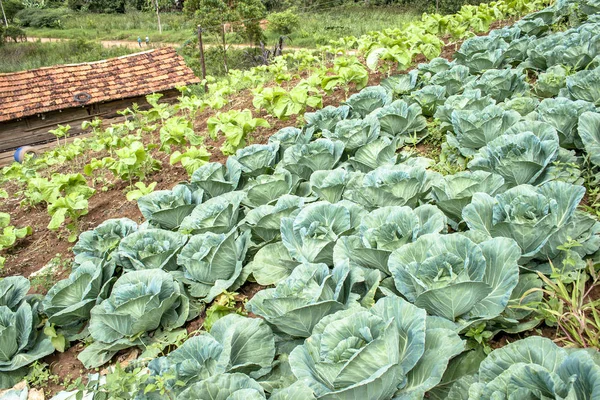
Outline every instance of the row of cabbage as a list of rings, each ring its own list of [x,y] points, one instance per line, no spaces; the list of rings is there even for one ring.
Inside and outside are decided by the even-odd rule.
[[[533,16],[546,21],[547,29],[505,28],[465,42],[452,63],[440,58],[350,97],[344,105],[307,114],[305,128],[284,128],[269,139],[269,144],[247,146],[222,164],[208,163],[194,172],[190,182],[142,197],[137,203],[147,222],[139,226],[128,219],[110,220],[82,235],[74,248],[75,267],[70,277],[54,286],[45,298],[27,295],[29,282],[18,276],[0,281],[1,327],[0,383],[5,385],[23,375],[26,365],[54,351],[51,339],[36,330],[40,313],[48,317],[48,327],[69,340],[94,339],[78,357],[88,368],[103,365],[122,349],[147,346],[163,332],[182,326],[224,290],[235,290],[250,279],[271,288],[258,292],[246,307],[262,320],[230,315],[216,322],[210,332],[187,340],[178,350],[148,363],[151,376],[174,376],[166,385],[177,398],[272,399],[424,398],[475,399],[510,398],[593,398],[600,395],[593,382],[600,378],[599,355],[595,352],[561,350],[548,339],[533,337],[506,346],[485,357],[480,351],[466,350],[462,334],[483,322],[492,331],[520,332],[536,327],[527,311],[513,307],[529,289],[542,286],[535,272],[551,273],[549,261],[563,267],[561,245],[573,238],[580,244],[569,255],[572,269],[581,269],[600,249],[600,223],[577,208],[585,193],[580,172],[583,157],[596,164],[600,130],[600,72],[597,61],[600,26],[593,15],[579,25],[562,32],[553,32],[553,22],[563,14],[556,5]],[[432,160],[396,150],[405,144],[416,144],[436,129],[447,133],[445,153],[456,161],[468,160],[467,170],[445,176],[431,170]],[[556,48],[573,49],[580,42],[579,57],[560,58]],[[527,69],[540,73],[535,85],[526,82]],[[137,398],[161,398],[155,393],[138,393]],[[558,66],[564,69],[563,79],[554,79]],[[528,48],[515,51],[521,41]],[[526,300],[540,299],[531,293]]]

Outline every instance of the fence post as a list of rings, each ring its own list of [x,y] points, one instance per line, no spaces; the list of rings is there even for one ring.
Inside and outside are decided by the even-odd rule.
[[[197,28],[199,43],[200,58],[202,70],[202,78],[204,81],[204,87],[206,92],[208,92],[208,85],[206,81],[206,69],[204,52],[202,36],[202,29],[200,25],[199,24]]]

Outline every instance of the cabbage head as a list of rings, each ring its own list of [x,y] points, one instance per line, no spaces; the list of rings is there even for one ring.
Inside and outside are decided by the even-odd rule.
[[[162,269],[166,271],[172,271],[177,269],[176,256],[186,243],[188,238],[187,236],[180,233],[168,231],[160,229],[147,229],[135,232],[123,239],[119,246],[117,254],[118,260],[117,264],[123,267],[125,271],[143,270],[152,269]]]
[[[95,264],[91,262],[85,262],[72,272],[67,279],[59,281],[49,290],[42,303],[44,312],[48,317],[48,323],[61,328],[63,334],[70,340],[78,334],[85,323],[89,320],[91,309],[98,303],[108,297],[111,286],[114,281],[113,274],[115,266],[108,264]]]
[[[312,173],[318,170],[329,170],[334,169],[342,157],[344,150],[344,144],[340,141],[332,141],[328,139],[318,139],[306,145],[295,145],[290,147],[285,151],[284,156],[278,167],[282,167],[288,170],[293,174],[305,180],[309,180]]]
[[[428,195],[432,182],[438,178],[439,174],[426,170],[426,167],[417,163],[416,165],[402,164],[390,167],[380,167],[366,174],[357,174],[352,177],[344,193],[344,198],[360,204],[370,210],[386,206],[406,206],[415,207]]]
[[[460,328],[477,321],[495,318],[503,312],[519,279],[519,267],[517,263],[521,255],[519,247],[514,240],[506,238],[494,238],[478,244],[460,233],[446,235],[434,234],[424,235],[414,242],[399,248],[392,253],[389,259],[389,268],[394,278],[396,288],[408,301],[425,310],[431,315],[442,317],[456,323]]]
[[[454,65],[449,70],[441,71],[432,76],[430,83],[434,85],[445,86],[446,92],[449,96],[458,94],[463,91],[463,87],[476,78],[470,75],[470,72],[468,68],[462,65]]]
[[[178,348],[166,356],[152,360],[148,366],[152,375],[172,374],[187,386],[215,375],[230,373],[242,373],[256,379],[262,377],[270,371],[275,354],[275,341],[273,333],[267,323],[261,319],[249,318],[234,314],[229,314],[216,321],[212,327],[210,333],[204,332],[200,335],[191,337]]]
[[[121,218],[119,219],[110,219],[105,221],[92,230],[80,234],[79,239],[73,248],[73,252],[75,255],[75,265],[80,265],[87,261],[90,261],[97,264],[103,261],[114,263],[113,256],[118,247],[121,240],[138,229],[137,223],[127,218]]]
[[[521,97],[515,97],[509,100],[505,100],[502,106],[505,110],[512,110],[518,112],[522,117],[535,119],[536,114],[535,113],[540,103],[540,101],[534,97],[523,96]]]
[[[333,141],[339,141],[343,143],[346,152],[352,153],[363,146],[373,141],[379,137],[380,129],[379,120],[373,116],[369,115],[363,119],[350,119],[339,121],[336,125],[334,131],[323,130],[323,135],[324,137]]]
[[[160,328],[168,330],[183,326],[189,314],[189,300],[183,293],[183,289],[171,274],[159,269],[128,272],[120,277],[115,283],[110,296],[92,309],[89,330],[94,342],[79,354],[78,358],[86,368],[93,368],[102,365],[108,361],[120,350],[141,344],[139,338],[146,333]]]
[[[15,305],[12,309],[5,305],[0,305],[0,389],[10,388],[28,374],[27,366],[36,361],[54,352],[55,348],[48,337],[36,329],[40,322],[37,310],[37,304],[33,306],[24,299],[25,294],[18,288],[13,286],[11,299],[11,303]],[[20,285],[17,280],[9,279],[10,287],[15,284]],[[9,285],[4,283],[3,290]],[[10,278],[5,278],[2,282]]]
[[[568,96],[575,100],[581,100],[586,101],[600,107],[600,67],[596,68],[591,70],[582,70],[573,75],[567,77],[566,82]]]
[[[346,105],[343,105],[338,107],[331,106],[327,106],[313,113],[306,113],[304,117],[307,123],[307,129],[309,128],[313,129],[316,134],[325,130],[333,131],[336,125],[339,121],[347,119],[350,113],[350,107]],[[296,144],[307,144],[308,142],[300,142]]]
[[[464,41],[460,48],[454,55],[457,64],[465,65],[469,68],[472,74],[478,74],[484,71],[499,67],[502,63],[505,53],[509,46],[507,42],[500,37],[486,36],[477,36]]]
[[[428,85],[421,89],[411,93],[410,98],[420,105],[422,110],[422,114],[427,117],[430,117],[434,115],[438,107],[443,105],[447,97],[446,88],[439,85]]]
[[[434,75],[446,71],[450,70],[452,67],[456,65],[455,62],[451,62],[444,58],[440,57],[436,57],[431,60],[427,63],[421,63],[417,65],[417,70],[423,74],[427,74]]]
[[[452,124],[452,113],[456,110],[475,110],[480,111],[491,105],[495,104],[495,101],[488,95],[482,97],[481,90],[477,89],[472,90],[465,90],[462,94],[458,95],[449,96],[444,103],[437,108],[434,117],[440,121],[440,128],[442,132],[445,132],[453,129]]]
[[[381,128],[380,135],[388,137],[392,139],[398,137],[402,138],[402,142],[411,142],[411,137],[418,135],[422,139],[422,133],[426,130],[427,124],[426,118],[423,117],[421,107],[417,104],[412,104],[409,106],[404,100],[397,100],[390,104],[374,111],[373,114],[379,121]]]
[[[447,227],[446,217],[437,207],[430,205],[423,205],[413,209],[406,206],[391,206],[379,208],[363,216],[356,234],[339,239],[334,249],[334,259],[336,266],[346,260],[352,265],[379,270],[389,276],[388,261],[390,255],[394,250],[414,241],[425,234],[445,232]]]
[[[399,144],[397,139],[392,140],[386,137],[381,137],[376,140],[365,145],[358,149],[348,160],[348,162],[354,170],[366,173],[382,166],[392,166],[396,164],[397,160],[396,150],[397,150]]]
[[[324,263],[328,265],[333,265],[333,248],[339,237],[350,234],[359,223],[362,216],[366,211],[360,206],[349,201],[341,201],[335,204],[323,201],[306,205],[295,217],[281,218],[281,235],[283,243],[288,250],[292,258],[300,262],[313,263]]]
[[[180,280],[189,285],[190,296],[202,299],[207,303],[213,300],[219,294],[233,286],[240,277],[242,266],[249,244],[249,231],[239,235],[235,229],[226,234],[217,234],[209,232],[192,236],[177,258],[177,263],[182,267],[182,273],[178,272],[176,276],[181,276]]]
[[[0,306],[5,306],[14,312],[25,299],[26,296],[30,289],[31,285],[28,279],[22,276],[11,276],[0,279]]]
[[[255,177],[264,174],[272,173],[275,165],[278,160],[279,151],[279,147],[278,143],[271,143],[266,145],[260,144],[256,144],[250,145],[238,150],[234,156],[229,156],[226,163],[228,171],[232,171],[241,170],[241,177]]]
[[[236,168],[232,170],[228,170],[222,163],[212,162],[203,165],[192,174],[191,181],[192,185],[201,189],[204,191],[204,195],[209,199],[234,190],[238,187],[242,170],[241,168]]]
[[[296,144],[307,144],[311,141],[314,128],[301,129],[293,127],[286,127],[281,129],[273,135],[269,137],[268,144],[273,145],[277,145],[279,149],[279,155],[283,156],[284,151],[288,148]]]
[[[358,399],[381,400],[392,398],[402,400],[423,398],[425,393],[439,383],[450,359],[463,351],[464,343],[454,331],[439,325],[423,311],[395,295],[380,299],[371,309],[357,308],[343,310],[325,317],[316,325],[310,337],[292,351],[289,358],[292,371],[298,380],[309,386],[317,399],[331,400],[338,399]]]
[[[280,197],[291,193],[295,187],[294,180],[291,173],[284,169],[280,169],[277,173],[270,175],[265,174],[249,179],[242,189],[246,195],[242,203],[250,208],[254,208],[277,201]]]
[[[335,203],[341,200],[343,192],[350,179],[351,174],[343,168],[339,168],[332,170],[322,170],[313,172],[310,179],[311,190],[322,200],[327,201],[331,203]]]
[[[359,276],[346,264],[337,266],[331,270],[324,264],[301,264],[294,269],[289,277],[279,282],[275,288],[270,288],[259,291],[246,305],[249,311],[264,318],[275,330],[291,336],[303,338],[309,337],[315,325],[325,316],[331,314],[355,304],[358,296],[350,293]]]
[[[537,110],[538,113],[537,120],[547,123],[556,128],[559,137],[560,145],[565,148],[583,148],[583,143],[577,133],[577,126],[579,117],[586,111],[595,111],[594,105],[590,103],[582,101],[574,101],[561,97],[553,99],[546,99],[541,102]]]
[[[491,105],[482,110],[457,110],[452,112],[451,119],[454,134],[448,134],[447,140],[450,145],[459,149],[462,155],[467,156],[472,156],[478,150],[502,135],[507,129],[516,123],[520,119],[520,115],[516,111],[508,110],[504,110],[500,107],[495,105]]]
[[[240,230],[250,230],[252,235],[252,240],[256,243],[271,242],[280,238],[280,222],[281,218],[296,215],[304,205],[305,198],[292,195],[284,195],[279,198],[275,204],[263,205],[249,211],[239,225]]]
[[[464,208],[462,215],[470,230],[483,234],[488,237],[506,237],[515,240],[521,249],[522,257],[520,264],[539,256],[541,250],[551,237],[568,224],[585,193],[585,187],[558,181],[544,183],[538,187],[527,185],[521,185],[510,189],[493,197],[484,193],[477,193],[473,195],[471,203]]]
[[[580,115],[578,126],[578,132],[583,142],[584,147],[588,155],[591,162],[596,166],[600,166],[600,113],[590,112],[586,112]]]
[[[227,233],[238,224],[241,203],[246,197],[246,193],[239,191],[225,193],[216,197],[212,198],[195,208],[191,214],[183,220],[178,231],[187,234],[198,234],[206,232],[221,233]]]
[[[392,102],[392,93],[382,86],[371,86],[363,89],[358,93],[352,95],[345,103],[346,105],[350,107],[350,114],[352,118],[364,118],[373,111],[389,104]]]
[[[412,70],[405,74],[394,75],[382,80],[380,85],[385,88],[392,93],[396,97],[398,97],[410,93],[416,87],[418,78],[418,70]]]
[[[154,227],[169,230],[177,230],[183,219],[189,215],[194,209],[198,205],[202,203],[204,193],[202,189],[192,190],[187,186],[182,184],[176,186],[171,190],[163,190],[155,191],[147,195],[140,197],[137,202],[140,210],[145,219]]]
[[[468,164],[468,168],[473,171],[480,170],[494,173],[502,176],[509,187],[524,184],[535,184],[558,155],[559,143],[556,131],[548,125],[539,129],[533,126],[532,131],[523,131],[529,127],[524,123],[523,128],[508,132],[492,141],[482,148]]]
[[[512,69],[491,69],[485,71],[477,80],[473,81],[466,85],[465,89],[480,89],[484,93],[488,94],[496,101],[501,102],[516,95],[525,94],[528,90],[529,86],[525,80],[525,76],[520,70]]]
[[[492,196],[501,191],[504,185],[504,179],[502,176],[483,171],[463,171],[451,175],[447,175],[432,184],[431,193],[437,207],[445,213],[455,228],[462,220],[462,211],[464,207],[470,203],[473,195],[479,192],[487,193]]]
[[[600,379],[600,366],[594,360],[595,355],[587,350],[563,349],[547,338],[536,336],[532,336],[506,345],[493,351],[480,364],[479,371],[469,389],[469,400],[489,400],[509,398],[522,399],[593,399],[600,398],[600,387],[597,383]]]
[[[566,80],[568,72],[566,68],[560,65],[556,65],[549,68],[544,72],[539,75],[534,87],[534,91],[536,95],[545,98],[556,97],[559,93],[560,90],[566,86]]]

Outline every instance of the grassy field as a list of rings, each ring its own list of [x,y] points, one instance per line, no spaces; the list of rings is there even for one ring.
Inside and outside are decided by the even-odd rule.
[[[0,47],[0,73],[4,73],[37,68],[58,64],[63,64],[95,61],[112,57],[116,57],[132,53],[136,51],[122,47],[105,48],[97,43],[81,40],[63,41],[65,42],[45,43],[34,42],[22,43],[8,43]]]
[[[155,14],[133,11],[123,15],[107,14],[73,13],[62,21],[62,29],[45,29],[26,28],[27,35],[35,37],[64,38],[78,38],[90,40],[136,40],[138,36],[144,38],[147,34],[153,42],[162,42],[181,43],[195,35],[195,22],[186,18],[183,13],[162,13],[161,18],[163,33],[159,35]],[[299,13],[301,28],[289,35],[290,44],[296,47],[314,48],[331,40],[350,35],[360,35],[370,31],[397,27],[419,16],[415,12],[399,7],[337,7],[324,10]],[[228,43],[243,43],[244,39],[237,34],[228,34]],[[279,34],[269,31],[265,31],[269,46],[277,40]],[[205,39],[207,43],[216,42],[221,39],[213,35],[208,35]]]

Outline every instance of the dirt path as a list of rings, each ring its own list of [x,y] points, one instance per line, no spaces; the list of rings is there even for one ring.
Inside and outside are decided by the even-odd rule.
[[[149,48],[172,47],[178,48],[182,43],[156,42],[151,42],[148,47],[143,41],[141,48],[136,41],[130,40],[103,40],[98,42],[105,48],[116,47],[124,47],[132,49],[139,49],[143,51]],[[36,42],[41,41],[42,43],[66,41],[73,39],[61,38],[49,38],[27,37],[27,42]],[[255,47],[252,44],[228,44],[228,48],[246,48]],[[315,50],[313,49],[284,46],[284,50]],[[216,44],[205,44],[205,48],[220,46]]]

